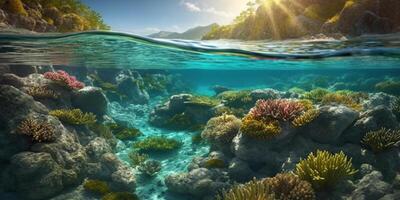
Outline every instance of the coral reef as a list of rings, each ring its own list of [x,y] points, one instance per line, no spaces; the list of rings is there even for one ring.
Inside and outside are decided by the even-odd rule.
[[[226,91],[219,94],[218,97],[219,98],[223,100],[225,106],[236,108],[243,107],[251,107],[252,104],[254,104],[254,101],[252,97],[250,96],[251,92],[252,91],[247,90],[244,90],[240,91]]]
[[[217,200],[270,200],[274,200],[275,196],[271,190],[269,186],[262,181],[253,180],[243,185],[237,185],[227,191],[224,191],[222,195],[218,196],[217,195]]]
[[[76,77],[70,75],[66,72],[61,70],[56,71],[58,72],[48,72],[44,73],[44,77],[47,79],[54,81],[59,84],[68,88],[78,90],[78,89],[82,89],[85,85],[77,80]]]
[[[36,86],[31,86],[33,87],[29,87],[26,92],[30,95],[36,99],[44,99],[48,98],[53,99],[57,99],[59,98],[59,94],[58,94],[52,90],[46,87]]]
[[[395,147],[396,144],[400,142],[400,131],[398,130],[394,130],[383,128],[380,129],[376,131],[374,131],[369,132],[363,137],[362,142],[362,143],[376,153],[379,153],[389,149]]]
[[[117,138],[121,140],[128,140],[133,139],[143,134],[142,133],[139,129],[134,128],[130,128],[125,126],[121,124],[115,123],[108,123],[110,124],[106,124],[111,130],[115,136]]]
[[[84,189],[89,192],[101,195],[104,195],[110,192],[110,189],[108,185],[105,181],[98,180],[94,180],[88,179],[89,180],[85,180],[85,181],[83,184]]]
[[[91,113],[85,113],[83,112],[79,109],[61,109],[57,110],[53,110],[49,112],[49,114],[56,117],[60,120],[66,123],[74,125],[81,125],[92,124],[96,122],[96,116]]]
[[[314,189],[318,190],[335,187],[339,181],[350,177],[358,171],[352,167],[351,158],[350,159],[342,152],[335,154],[333,154],[327,151],[322,151],[318,150],[314,155],[314,153],[310,153],[307,158],[302,160],[296,165],[295,174],[299,176],[300,179],[307,181],[311,183]]]
[[[150,152],[154,151],[161,152],[171,151],[176,149],[180,147],[182,143],[180,141],[160,136],[150,136],[152,137],[148,137],[141,141],[139,141],[133,144],[133,147],[139,151]]]
[[[143,173],[149,176],[153,176],[157,174],[161,169],[161,162],[160,162],[156,160],[152,160],[150,159],[145,161],[139,165],[139,170]]]
[[[187,99],[184,103],[184,104],[194,106],[204,107],[208,107],[211,108],[216,106],[220,104],[220,101],[217,99],[211,97],[205,96],[191,96],[191,97]]]
[[[53,141],[55,138],[55,134],[54,127],[50,124],[46,122],[33,119],[34,118],[27,118],[21,122],[17,128],[17,132],[31,137],[33,141],[38,142],[46,142]]]
[[[223,143],[223,142],[228,143],[235,137],[241,125],[241,120],[237,118],[233,115],[228,115],[224,114],[220,116],[212,118],[207,122],[207,124],[201,134],[201,137],[211,142],[215,141]]]
[[[131,151],[128,155],[131,166],[133,166],[133,167],[142,165],[145,161],[149,159],[149,155],[142,153],[140,153],[136,151]]]
[[[315,194],[311,184],[306,181],[301,180],[300,178],[295,175],[291,173],[282,173],[275,176],[271,178],[267,178],[262,181],[269,187],[270,187],[271,191],[275,195],[275,199],[288,200],[315,200]]]
[[[326,94],[322,99],[321,103],[324,104],[333,104],[331,103],[337,104],[341,104],[353,109],[357,111],[361,111],[363,107],[362,106],[362,105],[356,102],[348,95],[337,93],[329,93],[331,94]]]
[[[253,138],[262,139],[270,139],[275,137],[281,133],[281,129],[278,121],[274,120],[267,122],[262,121],[254,118],[253,116],[249,115],[242,120],[242,125],[240,128],[240,132],[244,134]]]
[[[310,123],[311,122],[316,118],[318,117],[320,113],[319,110],[315,109],[309,109],[301,115],[293,119],[292,124],[296,127],[300,127]]]
[[[303,105],[298,102],[282,99],[278,100],[259,100],[257,101],[255,106],[251,109],[249,114],[253,116],[254,118],[267,121],[271,119],[271,118],[274,119],[284,121],[290,121],[292,120],[301,113],[304,109]]]
[[[322,88],[317,88],[303,94],[303,98],[306,99],[313,101],[315,103],[321,102],[324,96],[330,93],[331,92],[327,90]]]

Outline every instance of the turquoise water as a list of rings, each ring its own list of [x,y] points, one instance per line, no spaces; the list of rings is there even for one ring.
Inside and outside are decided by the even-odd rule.
[[[122,33],[100,32],[86,32],[66,35],[18,35],[0,34],[0,64],[17,67],[26,65],[61,68],[76,76],[90,86],[87,76],[88,72],[104,69],[110,70],[134,70],[141,74],[164,73],[178,76],[188,90],[181,90],[164,94],[150,95],[149,103],[144,105],[112,101],[108,105],[108,115],[115,120],[124,122],[141,130],[144,134],[135,140],[118,143],[117,156],[129,165],[128,155],[134,142],[150,136],[164,136],[181,141],[183,145],[179,150],[165,155],[151,155],[153,159],[161,160],[162,170],[153,178],[138,176],[136,194],[142,199],[151,200],[164,199],[179,200],[192,199],[187,196],[168,193],[163,181],[166,176],[172,173],[185,171],[194,157],[206,155],[209,151],[209,145],[193,143],[192,138],[196,133],[192,131],[173,131],[152,126],[148,121],[149,116],[155,107],[165,102],[171,95],[188,92],[193,94],[211,96],[215,95],[213,86],[220,85],[233,90],[246,90],[270,88],[285,92],[295,87],[308,91],[317,88],[326,88],[330,90],[348,90],[366,92],[377,92],[375,85],[383,81],[400,81],[400,34],[373,36],[365,36],[353,39],[336,40],[332,39],[273,41],[195,41],[151,39]]]

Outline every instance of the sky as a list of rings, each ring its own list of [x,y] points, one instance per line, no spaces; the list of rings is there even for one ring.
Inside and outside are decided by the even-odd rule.
[[[141,35],[145,35],[161,31],[166,31],[183,32],[192,27],[208,25],[212,23],[227,24],[231,22],[240,12],[246,8],[246,3],[250,0],[81,0],[87,5],[102,15],[106,24],[110,25],[112,30],[133,33]]]

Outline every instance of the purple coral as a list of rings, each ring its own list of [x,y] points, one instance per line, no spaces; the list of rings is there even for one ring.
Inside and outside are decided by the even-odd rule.
[[[65,85],[71,89],[82,89],[85,85],[81,82],[77,80],[75,76],[72,76],[70,75],[66,72],[62,70],[58,70],[57,72],[48,72],[44,73],[44,77],[47,79],[49,79],[57,82],[61,84]]]
[[[273,119],[284,121],[289,121],[293,120],[293,119],[304,111],[304,108],[302,104],[298,102],[284,99],[280,99],[278,100],[259,100],[257,101],[255,106],[251,109],[249,114],[253,116],[255,119],[259,119],[268,120],[272,118]]]

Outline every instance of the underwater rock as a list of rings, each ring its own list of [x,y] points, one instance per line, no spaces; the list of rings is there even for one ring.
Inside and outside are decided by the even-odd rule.
[[[365,108],[368,109],[373,109],[381,105],[385,106],[386,107],[391,108],[396,99],[396,97],[382,92],[378,93],[374,93],[370,95],[368,100],[364,105]]]
[[[0,77],[0,84],[9,85],[13,86],[17,88],[20,88],[24,86],[24,83],[22,79],[16,75],[15,74],[7,73],[6,74],[2,74]]]
[[[218,85],[216,85],[211,88],[215,93],[215,95],[217,95],[223,92],[231,90],[230,88],[224,86]]]
[[[30,75],[31,74],[36,73],[36,71],[35,67],[26,65],[22,65],[16,66],[14,64],[14,66],[10,68],[10,72],[20,77],[26,77]]]
[[[169,191],[181,194],[189,194],[194,196],[203,198],[208,197],[214,197],[218,191],[228,188],[230,185],[228,177],[225,172],[219,169],[213,169],[199,168],[193,170],[188,173],[184,173],[174,174],[170,175],[165,178],[165,183]]]
[[[303,132],[309,137],[315,141],[321,143],[335,143],[344,131],[347,128],[359,117],[359,113],[351,109],[341,105],[337,106],[323,106],[319,108],[320,114],[318,117],[309,124],[305,125]]]
[[[378,171],[374,171],[362,178],[356,185],[356,189],[352,192],[351,197],[351,199],[356,200],[375,200],[380,198],[387,194],[391,193],[391,188],[390,184],[386,183],[387,182],[382,181],[383,177],[381,173]]]
[[[229,162],[228,167],[228,173],[230,178],[236,181],[242,182],[250,180],[253,177],[255,177],[254,173],[251,169],[249,165],[245,162],[238,158],[234,158]]]
[[[189,100],[192,96],[193,95],[187,94],[178,94],[180,95],[175,95],[171,96],[169,101],[167,105],[167,109],[168,109],[170,115],[174,115],[185,111],[185,102]]]
[[[114,191],[118,191],[123,192],[128,191],[132,192],[135,191],[136,183],[136,178],[134,174],[131,169],[127,166],[126,165],[122,165],[118,167],[117,171],[111,174],[111,179],[110,186],[113,190]]]
[[[85,148],[88,155],[89,156],[93,159],[95,160],[99,160],[103,154],[107,153],[112,152],[112,149],[105,139],[100,137],[96,137],[96,138],[92,140],[87,144]]]
[[[149,100],[149,95],[146,90],[142,89],[139,85],[139,81],[136,79],[132,77],[128,76],[124,76],[123,78],[118,79],[117,87],[119,92],[124,95],[126,95],[128,100],[135,104],[147,104]]]
[[[94,87],[84,87],[73,94],[72,99],[72,104],[76,107],[80,109],[85,112],[90,112],[95,114],[99,117],[101,117],[106,114],[107,110],[107,99],[100,88]]]
[[[253,90],[250,94],[253,100],[264,99],[276,99],[281,98],[279,91],[272,89],[256,89],[258,90]]]
[[[27,199],[42,199],[50,197],[58,193],[63,189],[62,174],[62,168],[54,161],[49,153],[42,153],[24,152],[13,156],[11,163],[7,170],[4,172],[8,178],[2,178],[8,181],[8,186],[22,196]]]

